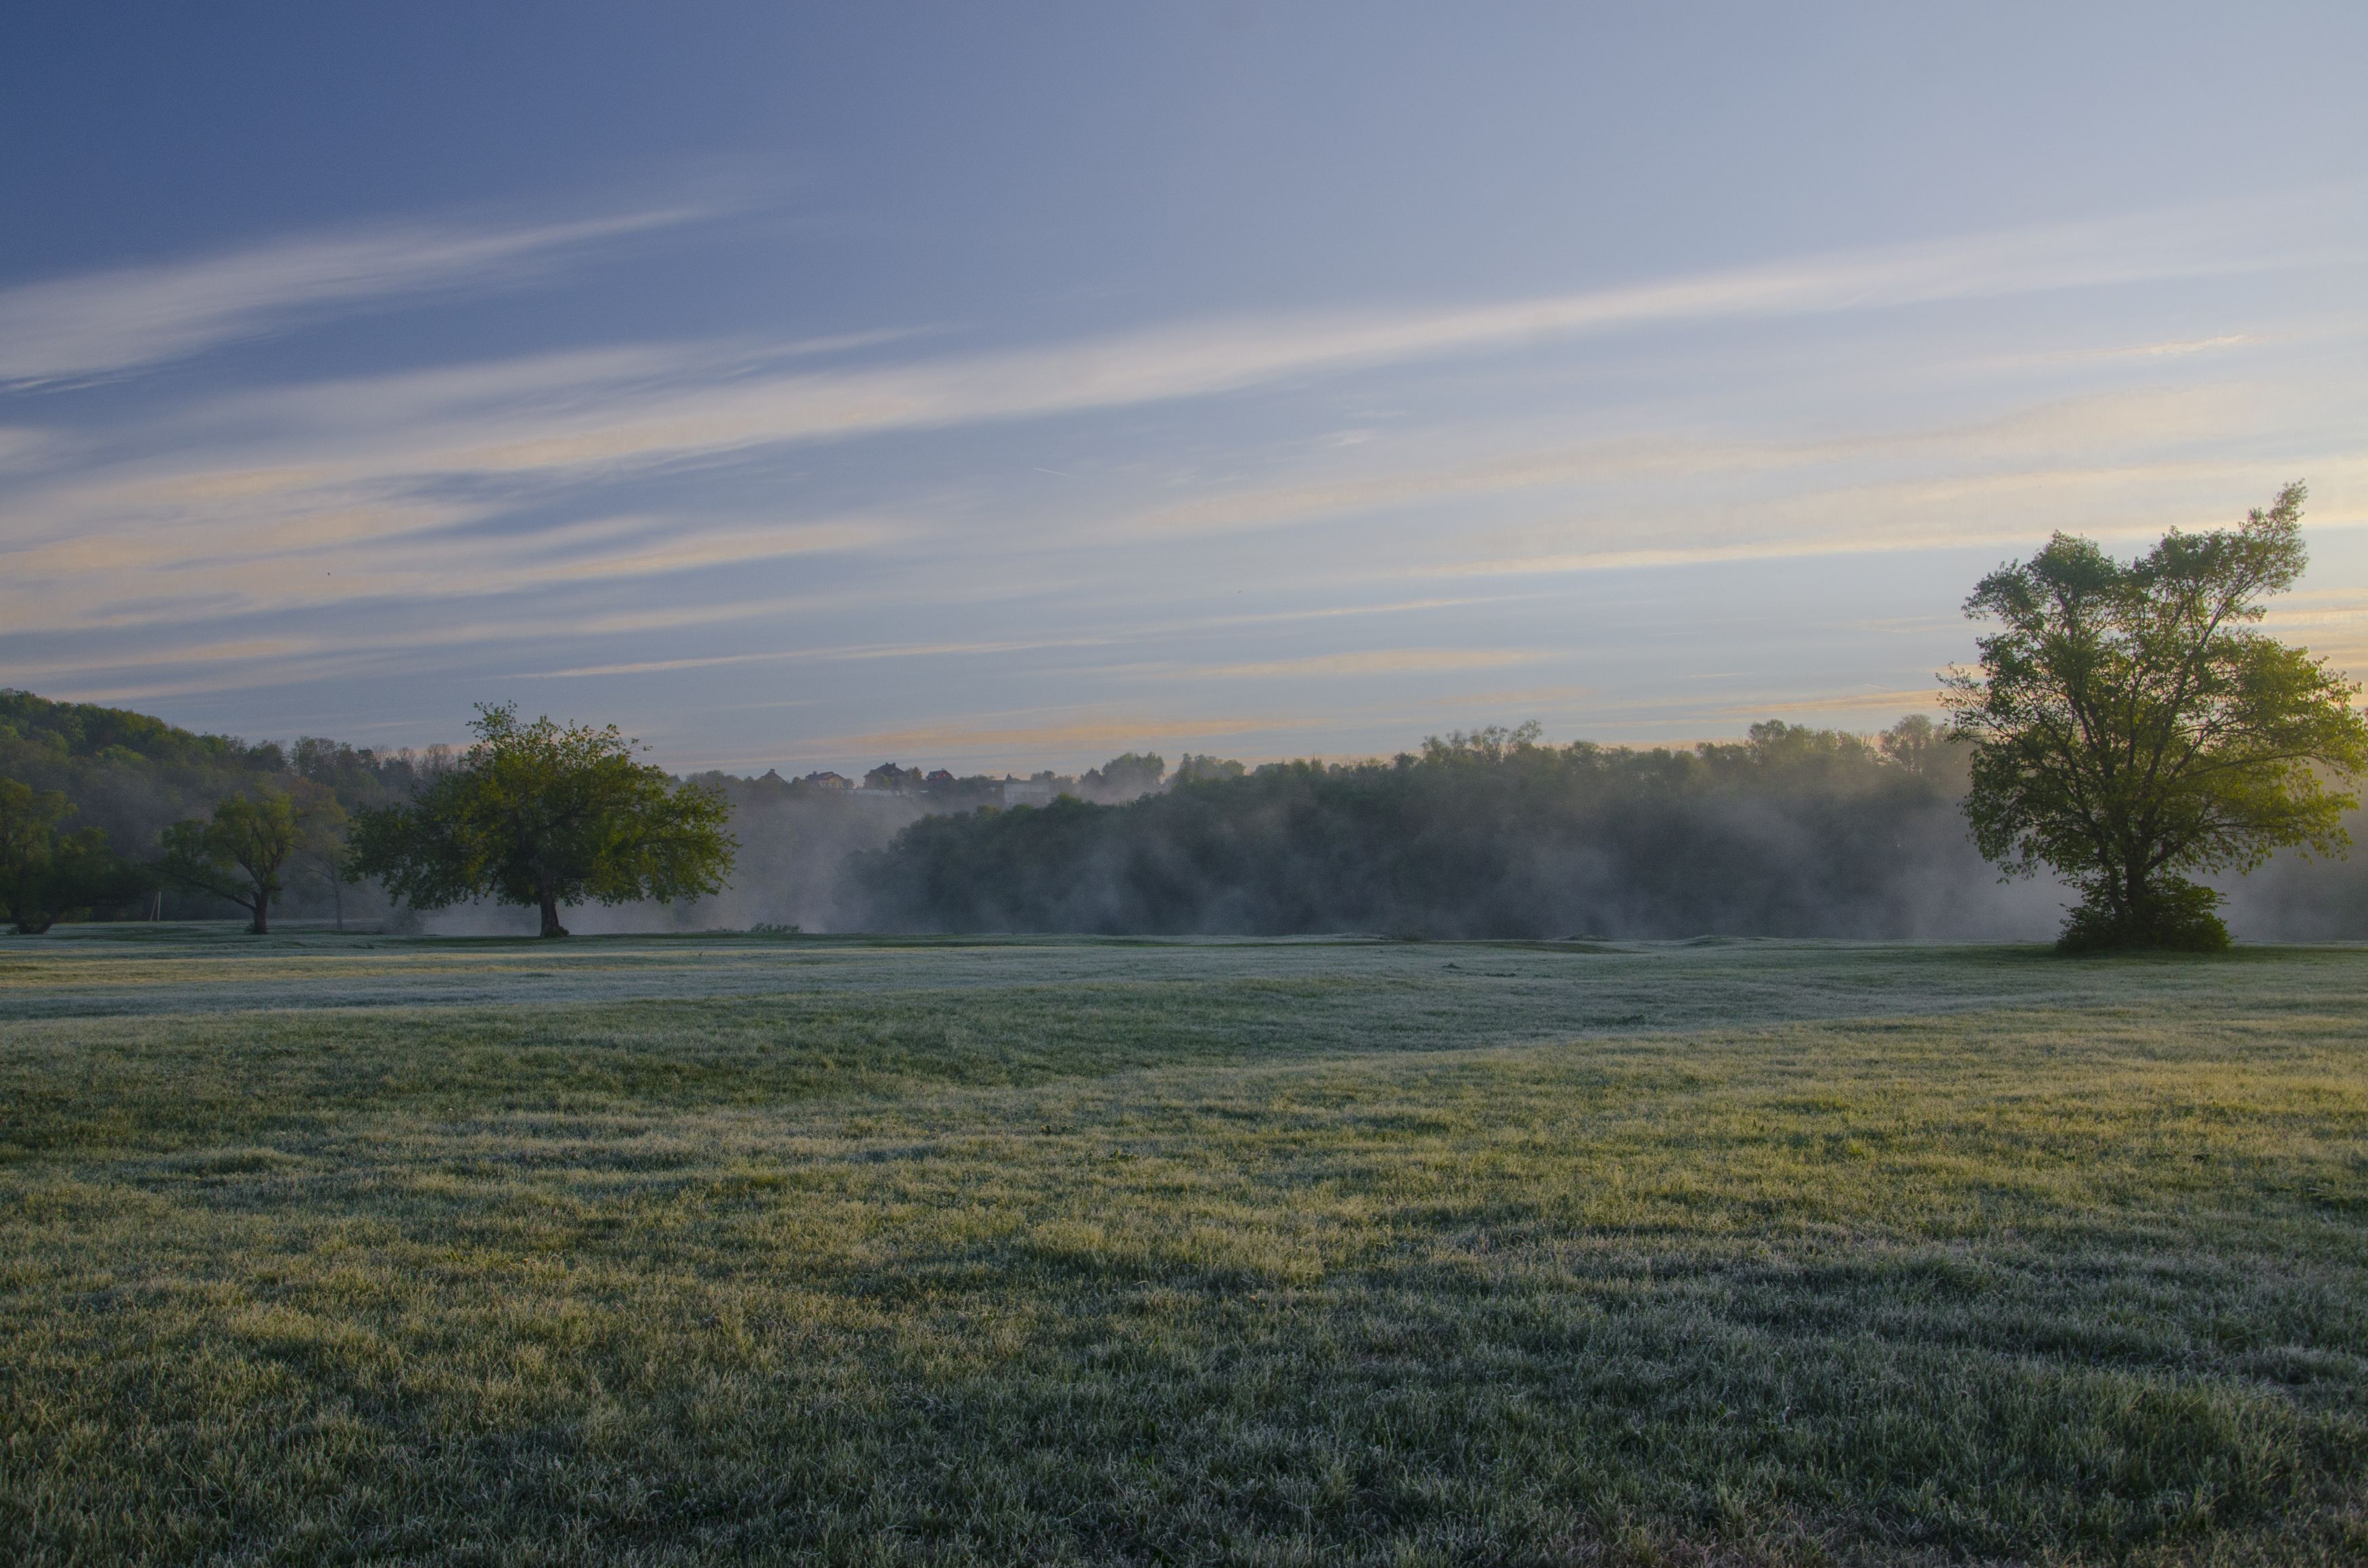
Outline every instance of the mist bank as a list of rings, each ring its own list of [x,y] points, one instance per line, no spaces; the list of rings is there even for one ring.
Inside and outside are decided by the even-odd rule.
[[[1119,934],[1290,935],[1350,931],[1435,937],[1669,938],[1710,935],[2038,940],[2053,937],[2073,895],[2050,880],[2003,882],[1972,848],[1962,813],[1965,756],[1917,719],[1873,738],[1773,722],[1754,727],[1748,741],[1673,750],[1541,744],[1534,727],[1451,736],[1386,761],[1244,765],[1188,755],[1171,775],[1159,756],[1129,754],[1081,775],[990,779],[882,765],[859,788],[835,775],[691,776],[726,796],[739,851],[725,890],[680,903],[570,906],[568,925],[584,934],[796,926],[807,931],[1025,931]],[[0,776],[65,793],[77,808],[69,827],[99,826],[120,854],[152,858],[160,830],[234,794],[310,784],[353,810],[404,799],[453,759],[451,747],[379,752],[311,736],[283,745],[188,733],[147,715],[0,690]],[[2251,940],[2368,939],[2368,856],[2328,863],[2283,854],[2251,876],[2217,878],[2231,929]],[[291,864],[279,916],[443,934],[532,934],[533,912],[481,904],[421,915],[393,906],[374,885],[338,885],[328,864]],[[234,905],[170,889],[97,918],[224,918]]]
[[[1534,729],[1451,736],[1385,762],[1275,764],[1236,776],[1183,777],[1163,792],[1114,807],[1078,802],[925,818],[848,868],[843,919],[879,930],[1276,935],[1356,931],[1444,938],[1668,938],[1707,935],[1884,938],[2051,938],[2074,896],[2052,880],[2002,881],[1971,844],[1961,808],[1966,759],[1918,719],[1873,739],[1773,722],[1753,726],[1748,741],[1674,750],[1538,744]],[[2353,867],[2286,861],[2232,887],[2229,914],[2240,935],[2261,940],[2368,937],[2368,883]]]
[[[1124,802],[1162,788],[1169,778],[1163,757],[1129,752],[1076,776],[1045,771],[1000,778],[882,763],[858,782],[823,771],[786,779],[776,769],[755,778],[714,772],[690,774],[681,781],[720,790],[733,809],[728,829],[738,844],[734,869],[722,893],[680,903],[570,906],[568,927],[581,934],[794,927],[810,933],[862,929],[872,901],[860,881],[868,853],[883,849],[910,825],[928,817],[965,816],[983,806],[991,812],[1011,799]],[[438,935],[531,935],[537,925],[530,913],[480,903],[427,915],[425,929]],[[1242,773],[1243,767],[1186,756],[1183,771],[1212,769]]]
[[[883,849],[903,831],[929,813],[965,810],[962,792],[825,788],[769,774],[756,778],[706,772],[683,780],[721,790],[733,810],[727,829],[739,845],[726,886],[719,894],[670,903],[643,903],[566,906],[566,925],[578,935],[794,927],[810,933],[860,929],[860,903],[848,878],[863,852]],[[421,929],[437,936],[533,936],[537,928],[536,911],[479,903],[426,915]]]

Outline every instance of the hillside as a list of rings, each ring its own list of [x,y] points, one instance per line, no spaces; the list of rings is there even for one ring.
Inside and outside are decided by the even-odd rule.
[[[232,736],[192,733],[149,715],[98,705],[52,701],[22,690],[0,688],[0,775],[41,790],[61,790],[75,807],[69,826],[101,829],[117,853],[138,861],[154,857],[164,826],[205,812],[224,798],[270,784],[285,790],[302,778],[329,789],[348,810],[400,798],[426,759],[407,751],[381,754],[310,736],[289,747]],[[229,907],[207,899],[167,892],[163,913],[182,918],[218,915]],[[292,887],[288,907],[329,906],[328,889]],[[355,895],[355,908],[383,915],[383,903],[364,892]]]

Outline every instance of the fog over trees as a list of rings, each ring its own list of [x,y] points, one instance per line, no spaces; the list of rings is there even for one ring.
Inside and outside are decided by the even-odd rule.
[[[2051,935],[2078,893],[2051,878],[2009,882],[1980,856],[1964,819],[1970,748],[1946,740],[1927,717],[1911,716],[1875,738],[1772,722],[1753,726],[1748,740],[1669,750],[1543,744],[1534,726],[1452,735],[1387,761],[1219,766],[1203,757],[1163,791],[1115,808],[1065,799],[1048,807],[931,817],[907,827],[889,847],[854,858],[845,875],[845,925],[880,929],[1261,934],[1359,931],[1442,937],[1682,937],[1699,935],[2032,939]],[[2285,854],[2251,880],[2221,879],[2238,935],[2261,939],[2368,936],[2368,867]]]
[[[686,777],[722,798],[739,849],[729,881],[712,897],[569,910],[575,931],[747,929],[1277,934],[1352,931],[1445,937],[1684,937],[1702,935],[2045,939],[2078,892],[2051,880],[2005,883],[1975,849],[1963,812],[1968,756],[1919,715],[1871,737],[1769,722],[1742,741],[1671,749],[1548,744],[1533,726],[1450,734],[1388,760],[1269,762],[1128,755],[1084,773],[1004,779],[900,763],[872,789],[833,774]],[[381,752],[309,737],[287,746],[192,734],[139,714],[0,693],[0,777],[65,795],[74,829],[99,828],[124,860],[154,861],[165,826],[271,791],[335,801],[347,813],[410,801],[453,768],[452,748]],[[2368,862],[2280,857],[2247,879],[2222,879],[2225,915],[2240,939],[2368,937]],[[343,915],[361,926],[531,935],[534,914],[476,903],[421,916],[368,884],[343,890]],[[96,915],[226,918],[245,913],[223,902],[148,883]],[[275,919],[326,919],[338,911],[336,885],[300,855],[272,907]]]
[[[1542,744],[1536,726],[1453,734],[1387,761],[1271,765],[1237,773],[1204,765],[1161,793],[1110,809],[1064,800],[1044,809],[931,818],[906,829],[893,846],[860,859],[850,878],[860,924],[886,928],[1276,934],[1355,930],[1440,937],[2005,935],[2031,926],[2029,892],[2000,889],[1968,841],[1956,803],[1964,788],[1962,758],[1919,717],[1878,740],[1775,722],[1754,726],[1748,741],[1675,750]]]

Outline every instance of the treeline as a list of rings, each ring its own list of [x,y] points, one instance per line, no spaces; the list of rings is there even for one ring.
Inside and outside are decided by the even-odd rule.
[[[424,922],[372,881],[344,882],[337,876],[348,824],[366,811],[407,802],[460,760],[452,745],[377,750],[309,735],[289,744],[194,733],[138,712],[0,688],[0,926],[39,930],[53,920],[252,917],[237,901],[255,892],[236,864],[214,867],[198,829],[222,825],[225,842],[248,826],[238,802],[286,802],[292,840],[273,879],[272,910],[301,918],[341,917],[356,925],[418,930]],[[768,775],[752,778],[710,773],[688,780],[723,792],[741,846],[733,884],[712,899],[586,911],[585,929],[636,929],[795,925],[815,930],[846,926],[846,869],[852,852],[881,847],[926,811],[957,809],[997,797],[998,780],[956,780],[953,786],[845,790]],[[515,911],[468,906],[433,916],[437,930],[507,932],[520,926]],[[1126,788],[1123,770],[1102,769],[1076,779],[1045,773],[1035,780],[1055,790]],[[225,893],[209,893],[169,873],[179,869],[220,871]],[[1156,758],[1133,788],[1157,783]]]
[[[409,796],[417,779],[449,764],[451,747],[373,751],[319,737],[302,737],[288,747],[224,735],[194,733],[148,715],[102,706],[47,700],[26,691],[0,688],[0,773],[38,790],[61,790],[75,804],[77,826],[99,828],[124,847],[153,845],[167,824],[203,812],[222,800],[267,784],[289,789],[302,781],[325,789],[349,811]]]
[[[281,915],[416,930],[423,921],[372,881],[338,879],[347,825],[366,811],[406,802],[458,763],[452,746],[375,750],[312,735],[287,744],[195,733],[138,712],[0,688],[0,928],[41,929],[53,920],[250,917],[254,888],[235,863],[214,867],[199,830],[221,824],[225,846],[247,823],[239,802],[253,802],[275,817],[283,801],[292,840],[272,880],[271,907]],[[689,781],[718,789],[730,803],[742,851],[732,886],[712,899],[586,912],[586,929],[632,929],[797,925],[814,930],[844,926],[844,873],[851,852],[880,847],[928,810],[959,809],[997,796],[996,780],[959,780],[954,788],[835,790],[803,781],[705,774]],[[491,907],[454,909],[434,917],[437,929],[508,931],[519,926],[514,912]],[[1040,781],[1054,789],[1118,788],[1123,781],[1097,772],[1079,779],[1043,774]],[[220,871],[223,893],[206,892],[172,870]]]
[[[1678,937],[1707,933],[1871,937],[1988,933],[2031,896],[1964,900],[1997,883],[1967,842],[1960,810],[1964,761],[1918,717],[1874,739],[1774,722],[1753,726],[1748,741],[1674,750],[1539,744],[1536,726],[1453,735],[1384,762],[1274,764],[1235,775],[1203,766],[1158,793],[1119,807],[1077,802],[923,819],[853,868],[857,923],[877,928],[1185,934],[1361,931],[1450,937]]]
[[[684,782],[718,790],[732,807],[731,830],[739,844],[732,883],[723,893],[665,909],[639,908],[613,916],[592,915],[587,930],[617,918],[682,929],[793,926],[809,931],[860,929],[871,903],[860,881],[869,851],[883,849],[908,825],[927,818],[999,807],[1013,781],[1030,787],[1048,801],[1070,796],[1088,801],[1123,802],[1162,788],[1169,774],[1160,756],[1128,752],[1075,776],[1042,770],[1019,780],[928,773],[886,763],[866,774],[862,788],[833,788],[815,782],[828,774],[787,780],[772,771],[754,778],[715,772],[689,775]],[[1238,776],[1243,765],[1187,756],[1177,777],[1226,769]]]
[[[211,814],[226,801],[284,796],[299,811],[327,817],[408,798],[418,782],[450,762],[450,748],[376,752],[318,737],[303,737],[290,747],[183,730],[149,715],[96,705],[51,701],[20,690],[0,688],[0,896],[23,904],[5,913],[21,926],[60,917],[119,918],[154,913],[168,918],[213,917],[231,911],[227,902],[176,882],[162,873],[167,829]],[[294,911],[385,919],[394,913],[371,889],[342,887],[335,879],[335,836],[323,835],[290,860],[282,903]]]
[[[710,898],[585,911],[578,930],[750,928],[1281,935],[1354,930],[1424,937],[1662,937],[1713,934],[1887,937],[2045,937],[2069,895],[2050,882],[2003,883],[1970,844],[1963,812],[1966,758],[1918,717],[1872,738],[1771,722],[1743,741],[1669,750],[1542,744],[1535,726],[1454,734],[1386,761],[1261,766],[1188,756],[1171,775],[1158,757],[1128,756],[1076,778],[1122,804],[1059,797],[1049,805],[966,808],[965,779],[915,789],[837,789],[778,777],[692,776],[728,801],[739,854],[727,887]],[[310,736],[287,746],[191,733],[141,714],[0,690],[0,873],[15,825],[53,794],[47,876],[74,885],[58,914],[71,918],[224,917],[236,906],[165,877],[168,829],[218,815],[226,801],[286,799],[299,831],[276,898],[286,915],[417,927],[377,886],[336,881],[343,823],[365,810],[406,801],[455,765],[452,748],[376,751]],[[2230,923],[2255,939],[2368,937],[2368,858],[2330,863],[2282,855],[2258,873],[2226,881]],[[520,929],[515,912],[465,906],[434,917],[438,931]]]

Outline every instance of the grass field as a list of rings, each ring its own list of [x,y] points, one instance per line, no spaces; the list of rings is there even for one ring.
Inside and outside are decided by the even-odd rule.
[[[2368,1562],[2368,949],[2243,949],[2215,960],[2063,960],[2035,949],[1749,943],[1645,946],[620,938],[535,945],[94,926],[0,948],[0,1561],[62,1562]]]

